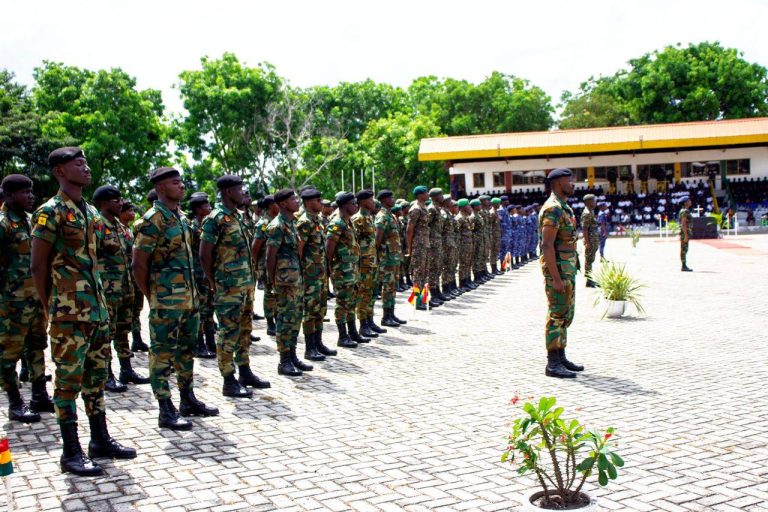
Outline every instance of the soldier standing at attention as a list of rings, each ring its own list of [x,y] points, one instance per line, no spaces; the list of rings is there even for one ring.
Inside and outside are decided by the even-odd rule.
[[[110,436],[107,428],[104,390],[110,346],[106,302],[97,266],[95,232],[98,212],[82,198],[82,189],[91,182],[91,173],[82,150],[76,146],[56,149],[49,155],[48,162],[59,185],[59,191],[36,211],[33,222],[30,270],[38,296],[43,306],[43,316],[50,321],[51,353],[56,367],[54,403],[63,443],[63,453],[60,460],[61,471],[83,476],[99,476],[104,471],[91,458],[110,458],[131,459],[136,457],[136,450],[121,445]],[[83,455],[78,436],[77,412],[75,401],[81,391],[92,434],[87,458]]]
[[[457,253],[457,239],[455,229],[455,220],[451,212],[453,205],[451,198],[444,198],[441,208],[442,240],[443,244],[441,272],[441,287],[442,296],[450,300],[458,297],[461,293],[457,293],[455,286],[456,274],[456,265],[454,261]]]
[[[127,200],[122,201],[119,219],[125,230],[127,247],[128,265],[128,272],[132,285],[134,295],[133,296],[131,310],[131,324],[130,329],[132,334],[133,340],[130,348],[131,352],[148,351],[148,346],[142,342],[140,334],[141,326],[141,313],[143,308],[144,298],[136,283],[131,270],[132,266],[132,253],[135,237],[133,226],[136,217],[135,206]]]
[[[415,199],[409,206],[408,219],[406,234],[406,258],[410,256],[410,270],[414,289],[422,290],[428,285],[429,271],[430,241],[429,213],[426,206],[428,191],[425,186],[416,186],[413,191]],[[426,306],[417,300],[417,309],[426,311]]]
[[[690,212],[690,208],[692,203],[689,197],[686,197],[683,202],[683,208],[679,211],[680,229],[680,234],[681,246],[680,255],[682,266],[681,271],[686,272],[691,272],[692,270],[687,265],[687,255],[690,237],[691,237],[693,232],[692,225],[692,215]]]
[[[310,371],[314,368],[298,358],[296,348],[303,315],[303,282],[301,264],[299,256],[299,239],[295,224],[294,215],[300,209],[295,193],[292,189],[283,189],[274,194],[274,199],[281,212],[269,223],[266,256],[267,281],[264,289],[270,289],[277,299],[276,339],[280,360],[278,367],[278,374],[292,377],[302,375],[305,371]]]
[[[337,356],[337,351],[326,347],[322,341],[323,323],[327,310],[328,290],[327,261],[325,255],[325,243],[324,230],[320,215],[323,208],[320,191],[310,188],[301,192],[304,211],[296,223],[296,229],[299,237],[298,250],[302,273],[304,287],[303,296],[303,328],[305,339],[305,359],[312,361],[323,361],[328,356]]]
[[[592,267],[594,262],[600,241],[598,226],[594,211],[595,207],[596,199],[593,194],[586,194],[583,199],[585,206],[582,212],[581,219],[581,223],[585,255],[585,264],[586,286],[592,288],[597,286],[591,278]]]
[[[150,382],[159,406],[158,427],[174,430],[191,430],[192,424],[178,415],[217,416],[219,409],[208,407],[195,397],[193,389],[194,351],[199,330],[198,295],[195,284],[191,243],[192,233],[187,219],[179,207],[185,188],[178,170],[168,167],[159,167],[150,172],[150,182],[154,185],[158,198],[142,218],[137,230],[133,256],[133,272],[137,283],[149,302],[150,349],[149,356]],[[174,406],[168,381],[173,367],[180,392],[180,412]]]
[[[442,238],[442,220],[440,210],[444,198],[441,189],[434,188],[429,191],[430,203],[427,207],[429,232],[428,280],[430,291],[430,299],[429,304],[430,308],[435,308],[443,305],[445,298],[441,295],[440,280],[442,269],[443,241]]]
[[[545,375],[560,378],[572,378],[576,376],[575,372],[584,370],[583,366],[572,363],[566,357],[565,350],[567,343],[567,330],[573,320],[575,303],[575,281],[579,266],[577,247],[576,219],[573,211],[566,200],[573,195],[572,170],[559,168],[550,172],[547,178],[553,191],[541,209],[538,219],[541,248],[540,263],[545,280],[545,291],[548,301],[548,310],[545,333],[546,348],[548,354]]]
[[[502,195],[500,198],[501,202],[501,206],[498,210],[499,222],[499,226],[501,236],[500,243],[500,248],[498,256],[499,261],[505,261],[507,253],[511,253],[510,247],[511,239],[511,221],[508,209],[509,205],[508,196]],[[505,267],[507,272],[511,271],[511,265]]]
[[[608,218],[607,203],[602,201],[599,205],[599,212],[597,217],[597,221],[599,225],[599,250],[601,259],[604,259],[604,254],[605,244],[608,237]]]
[[[368,343],[369,339],[361,337],[357,332],[354,320],[355,294],[355,289],[359,274],[360,247],[357,241],[351,221],[352,216],[357,213],[358,207],[354,194],[347,192],[339,192],[334,199],[338,207],[337,214],[328,227],[326,234],[326,253],[333,286],[336,293],[335,319],[339,334],[337,345],[343,348],[356,348],[359,343]],[[354,333],[356,339],[350,337]]]
[[[488,279],[485,274],[486,268],[487,251],[485,251],[484,234],[484,218],[482,212],[482,205],[480,199],[471,199],[470,204],[473,211],[472,216],[473,220],[472,224],[473,234],[473,245],[474,283],[478,285],[485,283]]]
[[[400,268],[401,284],[401,291],[406,291],[412,288],[413,284],[410,272],[410,264],[411,258],[408,252],[407,237],[408,218],[410,211],[410,203],[406,200],[401,198],[397,200],[396,205],[400,207],[397,213],[400,227],[400,233],[402,253],[403,254],[402,261]],[[393,213],[396,213],[393,207]]]
[[[252,246],[255,236],[257,219],[252,204],[252,200],[250,194],[247,190],[243,190],[242,202],[237,207],[240,212],[248,243],[249,251]],[[252,277],[254,280],[254,284],[250,289],[251,315],[251,322],[248,326],[248,335],[251,342],[258,342],[261,338],[252,334],[253,326],[252,321],[258,319],[253,307],[255,296],[256,282],[256,273],[254,268],[252,268]]]
[[[213,295],[207,278],[200,262],[199,253],[203,220],[211,213],[212,209],[208,194],[203,192],[194,192],[190,197],[188,202],[193,218],[190,224],[192,235],[192,250],[194,269],[194,277],[200,305],[199,309],[200,323],[197,336],[197,351],[196,356],[202,359],[216,359],[216,350],[214,316]]]
[[[375,207],[372,190],[361,190],[356,197],[359,210],[351,219],[351,224],[355,231],[355,236],[360,247],[359,276],[356,285],[356,310],[360,323],[359,337],[375,338],[386,330],[373,325],[373,310],[376,293],[377,272],[378,268],[376,238],[376,229],[374,225],[374,211]],[[349,332],[351,338],[355,340],[355,333],[351,328]],[[354,314],[351,320],[354,326]]]
[[[378,250],[378,257],[380,264],[382,288],[381,294],[383,311],[382,326],[397,327],[408,322],[396,317],[394,312],[397,287],[398,270],[402,259],[402,252],[399,225],[391,210],[395,207],[395,200],[392,190],[384,189],[379,192],[377,199],[382,203],[382,209],[375,217],[376,239],[376,246]]]
[[[489,228],[489,258],[493,275],[501,275],[502,273],[498,267],[498,260],[504,258],[499,256],[501,244],[501,227],[499,213],[499,207],[501,203],[501,198],[494,198],[490,200],[490,209],[488,210]]]
[[[268,236],[268,227],[272,220],[279,214],[280,210],[272,195],[266,195],[261,202],[264,214],[257,224],[254,238],[252,246],[252,252],[253,256],[256,260],[257,270],[257,278],[266,281],[266,243]],[[276,332],[275,327],[275,319],[277,307],[277,299],[272,290],[265,286],[264,288],[263,305],[264,313],[267,323],[267,335],[275,336]]]
[[[473,234],[471,212],[471,208],[469,205],[469,200],[463,198],[458,200],[459,213],[456,217],[458,238],[459,272],[459,281],[461,289],[465,293],[472,290],[471,280],[473,245]]]
[[[243,203],[243,180],[237,175],[224,175],[217,180],[221,202],[202,222],[199,251],[200,262],[213,295],[213,304],[219,323],[216,352],[220,374],[223,378],[222,394],[227,397],[250,398],[253,394],[247,387],[270,388],[270,383],[260,379],[251,371],[249,354],[253,307],[251,290],[255,285],[250,240],[238,206]],[[235,378],[236,365],[240,380]]]
[[[23,175],[12,174],[5,177],[2,182],[2,189],[5,195],[5,202],[0,208],[0,298],[0,384],[7,394],[9,401],[9,420],[30,423],[40,421],[40,412],[54,412],[54,406],[46,390],[45,364],[44,351],[47,345],[46,325],[41,303],[37,294],[30,271],[31,253],[31,233],[29,213],[33,211],[35,199],[32,180]],[[20,393],[16,371],[16,365],[22,355],[26,355],[32,386],[32,397],[29,408],[25,404]]]
[[[96,251],[99,271],[104,289],[109,319],[109,330],[120,365],[119,385],[115,380],[111,366],[111,349],[107,360],[108,378],[105,384],[105,390],[112,392],[125,392],[127,383],[148,384],[150,379],[139,375],[133,370],[131,363],[132,353],[129,346],[128,336],[131,325],[134,296],[133,282],[129,265],[131,261],[128,255],[130,236],[118,220],[121,207],[121,193],[115,186],[105,185],[96,189],[93,198],[94,204],[101,214],[96,231]]]

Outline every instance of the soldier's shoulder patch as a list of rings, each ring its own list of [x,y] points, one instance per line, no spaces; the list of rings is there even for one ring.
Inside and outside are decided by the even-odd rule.
[[[37,224],[45,226],[47,223],[48,219],[48,215],[45,213],[40,213],[38,217]]]

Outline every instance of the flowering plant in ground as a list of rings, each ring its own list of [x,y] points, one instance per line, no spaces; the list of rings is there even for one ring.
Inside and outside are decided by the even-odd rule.
[[[542,397],[537,404],[526,402],[522,405],[522,414],[512,422],[512,429],[507,438],[507,446],[501,457],[501,461],[516,466],[519,474],[532,474],[545,493],[539,503],[542,508],[557,509],[587,504],[580,490],[591,475],[597,475],[597,483],[602,486],[617,478],[619,468],[624,466],[624,460],[612,450],[617,446],[615,429],[611,427],[602,432],[587,429],[576,419],[562,419],[563,407],[556,407],[556,397]],[[516,396],[510,401],[514,406],[520,399]]]

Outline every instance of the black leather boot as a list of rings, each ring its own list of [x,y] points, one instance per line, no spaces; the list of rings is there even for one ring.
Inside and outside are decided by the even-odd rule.
[[[205,344],[208,352],[212,354],[212,359],[216,357],[217,351],[215,334],[216,332],[216,328],[212,326],[204,330]]]
[[[166,428],[171,430],[184,431],[192,430],[192,423],[185,419],[181,418],[170,397],[158,400],[159,411],[158,424],[160,428]]]
[[[244,388],[249,386],[258,389],[266,389],[271,387],[271,383],[268,381],[260,378],[255,374],[252,371],[249,365],[242,365],[237,367],[239,374],[238,381]]]
[[[440,301],[433,297],[429,301],[429,307],[432,309],[439,307],[444,303]]]
[[[131,351],[136,352],[148,352],[149,348],[146,344],[142,339],[141,332],[138,328],[132,331],[132,338]]]
[[[252,392],[240,384],[234,374],[224,377],[222,391],[223,396],[237,398],[252,398]]]
[[[254,311],[252,317],[254,322],[255,321],[263,320],[264,318],[265,317],[261,316],[255,312]]]
[[[291,360],[295,368],[296,368],[302,372],[308,372],[313,370],[313,366],[309,364],[304,362],[298,357],[296,347],[291,348],[289,352]]]
[[[32,382],[32,397],[29,404],[29,409],[33,412],[39,413],[43,412],[54,413],[55,409],[53,402],[47,392],[46,385],[46,380],[44,376],[40,376],[36,381]]]
[[[393,308],[384,308],[384,312],[381,324],[388,327],[400,327],[400,323],[396,321],[393,317]]]
[[[347,321],[347,331],[350,339],[358,343],[370,343],[371,340],[362,336],[357,330],[356,323],[356,319],[354,315],[350,315],[351,319]]]
[[[91,439],[88,446],[88,456],[93,459],[94,458],[130,459],[136,458],[137,454],[135,449],[124,446],[111,437],[108,431],[106,417],[104,413],[89,416],[89,421],[91,432]]]
[[[559,350],[552,350],[547,352],[547,365],[545,371],[545,375],[549,377],[562,378],[575,378],[576,374],[570,371],[564,367],[561,361]]]
[[[202,329],[198,334],[197,350],[196,357],[203,359],[215,359],[216,357],[215,351],[211,352],[208,348],[205,340],[205,336]]]
[[[359,336],[367,338],[377,338],[379,334],[373,331],[368,323],[368,318],[363,318],[365,319],[360,319],[360,323]],[[356,338],[352,337],[353,340]]]
[[[565,353],[565,349],[560,349],[559,352],[560,361],[565,368],[573,372],[580,372],[584,370],[584,366],[572,362],[568,360]]]
[[[41,418],[39,414],[30,410],[30,409],[24,402],[20,394],[18,387],[11,387],[7,392],[9,403],[9,420],[25,423],[34,423],[39,422]]]
[[[295,377],[303,375],[302,371],[301,371],[295,367],[292,360],[291,355],[289,351],[284,351],[279,353],[280,357],[280,361],[278,367],[278,374],[287,376],[291,377]]]
[[[316,331],[313,336],[314,336],[314,343],[316,348],[319,353],[325,356],[336,356],[338,352],[334,349],[332,349],[323,344],[322,337],[322,331]]]
[[[117,382],[113,373],[111,366],[111,360],[108,366],[108,378],[105,384],[104,389],[109,392],[116,393],[121,393],[127,391],[127,385]]]
[[[685,264],[683,264],[681,270],[681,271],[686,272],[691,272],[694,271]]]
[[[393,307],[391,308],[390,309],[390,317],[396,322],[402,325],[406,325],[407,323],[408,322],[399,318],[395,315],[395,308]]]
[[[305,334],[305,351],[304,358],[311,361],[323,361],[327,358],[318,351],[315,340],[315,332],[310,334]]]
[[[197,416],[206,417],[217,416],[219,412],[218,408],[208,406],[197,398],[191,385],[188,385],[180,390],[180,414],[185,417],[192,416]]]
[[[339,335],[337,346],[344,348],[357,348],[358,344],[351,339],[347,331],[347,325],[343,322],[336,323]]]
[[[78,435],[77,423],[60,424],[60,430],[62,438],[63,452],[60,461],[60,467],[63,473],[71,473],[80,476],[99,476],[104,473],[103,469],[97,464],[83,454]]]
[[[267,335],[271,336],[275,336],[276,334],[276,329],[275,322],[274,318],[268,316],[267,321],[267,329],[266,331]]]
[[[374,318],[372,315],[368,317],[368,323],[369,329],[376,333],[381,334],[387,333],[387,329],[384,329],[375,323]]]
[[[121,369],[119,375],[119,381],[124,384],[132,383],[138,385],[147,384],[151,381],[148,377],[144,377],[138,374],[132,369],[131,358],[120,358],[119,361]]]

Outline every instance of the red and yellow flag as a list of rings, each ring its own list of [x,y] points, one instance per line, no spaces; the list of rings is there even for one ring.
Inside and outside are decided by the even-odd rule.
[[[421,300],[422,304],[426,304],[429,302],[430,292],[429,288],[429,284],[425,284],[423,291],[422,289]]]
[[[11,454],[7,438],[3,438],[0,442],[0,476],[7,476],[13,473],[13,467]]]
[[[417,301],[420,296],[420,290],[418,286],[414,285],[412,292],[408,300],[409,303],[415,306],[417,305]]]

